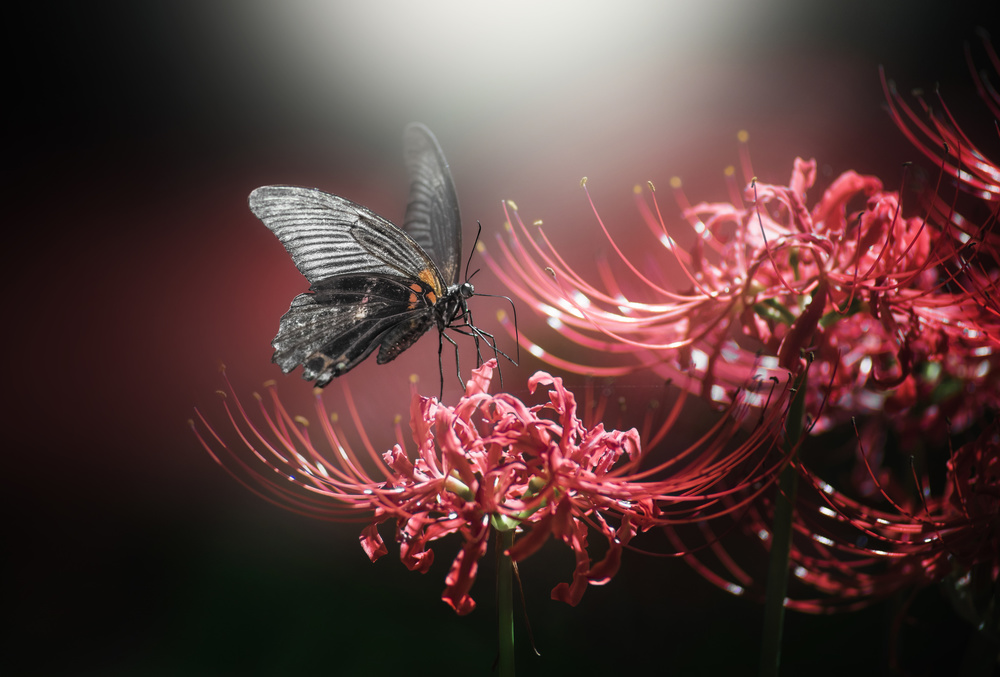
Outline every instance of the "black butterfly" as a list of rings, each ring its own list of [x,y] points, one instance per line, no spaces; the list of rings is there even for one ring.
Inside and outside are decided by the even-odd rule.
[[[460,284],[461,226],[457,197],[448,164],[433,134],[422,124],[410,124],[404,133],[404,156],[412,180],[403,230],[366,208],[343,198],[314,189],[286,186],[264,186],[249,195],[249,208],[280,240],[312,288],[294,298],[288,311],[281,319],[272,360],[286,373],[302,364],[304,379],[313,380],[321,387],[358,365],[378,347],[377,363],[390,362],[435,324],[439,331],[439,370],[442,337],[457,345],[444,331],[449,328],[475,338],[478,358],[480,336],[497,351],[493,336],[474,327],[466,301],[476,293],[469,279]]]

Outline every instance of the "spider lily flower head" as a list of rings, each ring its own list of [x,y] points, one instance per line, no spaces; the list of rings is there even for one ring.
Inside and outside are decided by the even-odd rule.
[[[994,423],[976,439],[954,451],[948,463],[945,490],[933,496],[928,485],[917,480],[917,492],[905,490],[905,479],[871,467],[866,456],[863,462],[875,492],[860,499],[830,485],[802,465],[797,465],[801,479],[796,507],[795,531],[791,546],[790,565],[794,580],[785,606],[812,614],[857,610],[904,589],[946,582],[960,595],[992,587],[1000,576],[1000,429]],[[704,525],[701,534],[711,547],[699,546],[690,535],[671,530],[670,535],[677,548],[686,552],[686,561],[708,581],[733,594],[762,598],[762,580],[736,562],[738,558],[718,544],[718,525]],[[745,512],[739,526],[746,537],[769,549],[772,505],[766,496]]]
[[[690,204],[678,180],[671,183],[677,204],[695,239],[687,250],[677,243],[684,237],[669,230],[653,189],[647,202],[636,189],[639,213],[664,252],[660,264],[641,269],[625,256],[594,206],[594,215],[625,270],[620,276],[607,260],[598,260],[595,281],[573,269],[559,254],[541,230],[530,231],[512,209],[510,242],[500,241],[501,261],[487,258],[496,273],[557,332],[583,349],[589,358],[567,359],[544,350],[522,330],[522,342],[530,352],[554,365],[582,373],[614,374],[647,369],[715,402],[726,403],[728,394],[755,375],[787,381],[805,368],[811,352],[816,370],[808,382],[808,408],[827,412],[816,433],[859,413],[880,411],[890,399],[898,410],[906,409],[907,393],[918,392],[912,380],[916,366],[937,360],[948,366],[944,354],[990,350],[1000,333],[999,313],[989,313],[973,292],[956,285],[955,261],[960,247],[920,217],[904,217],[899,193],[886,190],[878,178],[849,171],[836,178],[811,205],[808,196],[816,181],[816,162],[796,159],[787,186],[756,181],[743,135],[742,164],[747,186],[740,192],[731,170],[727,172],[731,196],[729,202]],[[667,267],[681,271],[687,286],[665,284],[662,273]]]
[[[367,439],[348,389],[344,388],[346,403],[363,442],[363,449],[352,448],[337,418],[327,413],[319,390],[315,402],[319,436],[303,418],[290,415],[271,384],[253,416],[232,391],[223,403],[239,444],[230,446],[199,411],[195,432],[214,459],[256,494],[299,513],[329,520],[367,522],[359,541],[373,562],[388,552],[377,526],[393,520],[402,562],[411,570],[426,572],[433,562],[432,542],[454,533],[464,542],[450,569],[442,598],[461,615],[476,607],[470,592],[491,533],[515,530],[518,535],[509,553],[516,562],[536,552],[551,536],[573,550],[577,561],[571,580],[555,586],[552,598],[576,605],[588,586],[608,583],[618,568],[622,551],[637,532],[662,524],[701,518],[727,511],[719,500],[751,485],[765,488],[781,467],[782,457],[772,452],[778,422],[766,419],[741,444],[730,442],[742,423],[737,411],[725,418],[695,445],[653,468],[638,469],[644,457],[638,430],[605,430],[603,423],[584,425],[575,398],[560,379],[539,371],[528,380],[528,391],[547,389],[546,402],[532,406],[507,393],[489,394],[495,359],[473,371],[464,395],[454,407],[418,395],[414,386],[410,410],[411,452],[398,421],[394,448],[380,455]],[[648,430],[644,437],[654,443],[662,440],[684,406],[682,396],[658,430]],[[588,533],[595,529],[608,544],[603,556],[595,562],[588,549]]]

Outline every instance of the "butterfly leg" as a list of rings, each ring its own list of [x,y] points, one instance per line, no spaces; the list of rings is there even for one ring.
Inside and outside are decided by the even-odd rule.
[[[463,389],[465,388],[465,383],[462,379],[460,365],[459,347],[457,343],[442,330],[439,335],[450,342],[455,347],[456,365],[456,374],[460,384]],[[441,371],[442,385],[443,383],[443,368],[441,365],[440,348],[442,344],[439,341],[439,368]]]
[[[438,351],[440,387],[439,394],[439,402],[443,401],[443,383],[444,379],[443,372],[442,355],[443,345],[444,331],[439,331],[439,347]]]

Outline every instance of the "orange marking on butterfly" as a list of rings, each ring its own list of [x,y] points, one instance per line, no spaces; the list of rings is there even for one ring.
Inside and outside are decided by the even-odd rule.
[[[438,296],[442,291],[437,283],[437,279],[430,268],[425,268],[418,275],[419,279],[432,289],[425,293],[425,297],[429,304],[433,305],[436,303]]]
[[[418,283],[412,283],[409,287],[414,293],[409,294],[409,302],[408,309],[416,309],[418,302],[418,298],[417,294],[422,292],[422,286]]]

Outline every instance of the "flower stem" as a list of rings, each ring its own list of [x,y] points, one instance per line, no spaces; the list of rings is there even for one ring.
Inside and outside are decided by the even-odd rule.
[[[775,677],[779,675],[783,626],[788,583],[789,558],[792,535],[792,520],[798,477],[797,468],[790,462],[781,472],[775,497],[769,563],[767,574],[760,673],[762,677]],[[804,413],[805,373],[797,381],[797,390],[790,407],[786,422],[785,448],[788,454],[793,454],[801,437]]]
[[[514,529],[498,532],[497,598],[499,622],[499,677],[514,677],[514,667],[513,601],[513,564],[509,553],[514,541]]]

